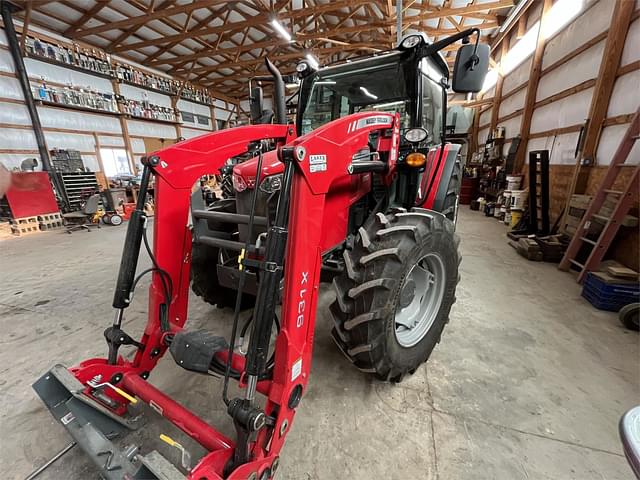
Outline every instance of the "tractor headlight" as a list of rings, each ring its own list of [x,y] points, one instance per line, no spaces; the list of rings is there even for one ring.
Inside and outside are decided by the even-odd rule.
[[[241,192],[247,189],[249,187],[248,186],[244,179],[239,175],[235,173],[232,176],[232,181],[234,190],[237,192]]]
[[[423,37],[420,35],[415,34],[417,35],[410,35],[404,38],[400,43],[399,48],[404,50],[411,49],[423,42]]]
[[[415,128],[412,128],[406,131],[404,136],[407,141],[411,143],[419,143],[423,141],[428,137],[428,133],[426,129],[419,127]]]
[[[262,182],[259,187],[262,192],[269,194],[273,193],[280,190],[282,186],[282,181],[283,175],[279,174],[277,175],[267,176]]]

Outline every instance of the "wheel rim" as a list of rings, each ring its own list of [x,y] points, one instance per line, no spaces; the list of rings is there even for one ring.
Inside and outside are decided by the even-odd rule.
[[[395,333],[398,343],[404,347],[412,347],[421,341],[433,325],[440,309],[444,297],[446,281],[446,275],[443,260],[435,253],[429,253],[420,259],[411,269],[404,281],[400,291],[400,301],[395,314]]]

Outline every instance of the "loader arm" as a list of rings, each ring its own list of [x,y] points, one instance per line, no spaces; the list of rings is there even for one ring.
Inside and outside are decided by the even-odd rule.
[[[168,308],[169,330],[164,332],[159,321],[161,304],[166,301],[162,276],[156,271],[150,287],[148,321],[141,339],[133,343],[138,349],[132,362],[119,355],[113,364],[105,358],[88,359],[69,370],[57,365],[35,383],[34,387],[45,403],[99,468],[103,478],[183,478],[174,466],[171,477],[161,475],[172,465],[156,452],[146,455],[133,455],[117,448],[111,439],[136,426],[128,414],[129,404],[141,400],[209,451],[188,473],[186,478],[202,480],[270,478],[277,467],[279,454],[309,380],[320,275],[323,219],[326,197],[332,184],[345,176],[366,172],[386,172],[396,158],[399,141],[399,116],[370,112],[356,114],[334,121],[302,137],[293,139],[293,129],[282,125],[243,127],[214,133],[175,145],[155,153],[146,163],[155,176],[156,210],[153,251],[159,268],[167,273],[174,287]],[[249,142],[264,139],[276,139],[280,156],[291,177],[283,189],[281,200],[289,213],[284,221],[287,261],[272,267],[284,278],[281,327],[275,343],[274,364],[270,376],[261,378],[254,389],[266,397],[263,412],[267,420],[246,440],[249,454],[245,462],[231,462],[242,441],[233,441],[149,383],[147,379],[175,336],[184,331],[187,313],[191,241],[189,206],[191,187],[199,177],[222,166],[227,158],[244,152]],[[392,139],[377,146],[380,151],[389,151],[388,162],[379,161],[377,155],[363,160],[361,152],[368,144],[371,131],[392,129]],[[238,385],[248,391],[247,380],[253,358],[250,346],[248,356],[233,353],[230,364],[241,373]],[[225,362],[225,352],[217,352],[218,360]],[[109,388],[95,386],[97,381],[106,382]],[[259,329],[259,317],[254,323],[254,331]],[[264,302],[274,304],[274,297]],[[269,242],[265,256],[269,257]]]

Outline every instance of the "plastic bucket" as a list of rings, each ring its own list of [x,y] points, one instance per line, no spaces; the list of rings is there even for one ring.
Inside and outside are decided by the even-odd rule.
[[[511,200],[510,205],[511,209],[518,210],[523,210],[525,206],[527,199],[527,190],[512,190],[510,198]]]
[[[510,226],[512,229],[519,223],[522,218],[523,211],[521,210],[512,210],[511,213]]]
[[[516,190],[520,189],[523,176],[524,175],[507,175],[506,180],[507,182],[507,186],[506,190]]]

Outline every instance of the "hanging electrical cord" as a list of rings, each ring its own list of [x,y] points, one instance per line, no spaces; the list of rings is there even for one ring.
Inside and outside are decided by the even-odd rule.
[[[170,331],[170,325],[168,319],[168,308],[171,302],[171,298],[173,297],[173,284],[170,275],[164,270],[160,268],[149,244],[147,234],[147,218],[145,215],[145,220],[143,228],[143,241],[146,250],[152,262],[153,268],[149,271],[154,271],[159,274],[161,281],[165,298],[165,303],[160,305],[159,310],[159,318],[161,329],[164,333]],[[148,272],[143,272],[140,276]],[[133,284],[137,283],[138,278]]]
[[[251,239],[253,235],[255,212],[259,187],[261,179],[263,158],[262,145],[260,145],[257,165],[257,169],[251,202],[251,206],[247,229],[247,235],[244,247],[239,256],[239,265],[240,273],[236,298],[231,336],[226,363],[225,370],[223,390],[223,401],[229,406],[230,400],[228,397],[228,387],[229,381],[232,371],[231,367],[240,314],[243,291],[246,279],[245,269],[242,262],[251,245]]]

